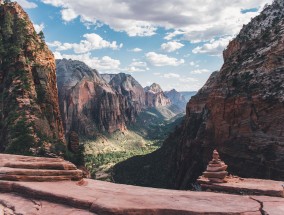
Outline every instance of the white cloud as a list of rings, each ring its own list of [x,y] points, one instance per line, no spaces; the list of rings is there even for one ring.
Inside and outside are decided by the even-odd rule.
[[[184,83],[200,82],[196,79],[191,77],[184,77],[178,80],[181,82]]]
[[[121,71],[136,72],[140,72],[149,70],[148,66],[147,68],[147,64],[146,62],[138,61],[135,59],[134,60],[129,66],[124,69],[120,69]]]
[[[130,65],[130,66],[137,67],[147,67],[147,63],[146,62],[138,61],[133,61]]]
[[[232,37],[224,37],[226,38],[221,38],[217,40],[213,39],[209,42],[201,46],[198,46],[191,51],[195,54],[208,54],[213,56],[217,56],[221,54],[222,52],[227,46],[230,40],[232,40]]]
[[[165,74],[161,77],[168,78],[180,78],[180,75],[175,73],[167,73]]]
[[[167,36],[163,37],[165,38],[163,39],[170,40],[179,35],[182,35],[186,33],[184,32],[179,30],[175,30],[174,32],[167,33]]]
[[[172,41],[170,42],[164,43],[161,45],[161,49],[167,52],[172,52],[177,50],[183,47],[184,45],[181,43],[176,41]]]
[[[55,52],[53,53],[55,58],[56,59],[63,59],[63,57],[60,52]]]
[[[77,60],[81,61],[85,63],[92,68],[96,69],[99,71],[114,71],[114,70],[118,72],[120,69],[120,61],[116,59],[112,59],[112,58],[108,56],[104,56],[101,58],[93,57],[92,58],[91,53],[87,53],[83,54],[75,55],[62,54],[58,52],[55,52],[54,54],[56,59],[60,59],[64,58],[68,59]]]
[[[67,21],[68,22],[78,17],[78,16],[72,9],[68,8],[69,9],[65,9],[61,10],[61,12],[63,20]]]
[[[139,68],[132,66],[130,67],[125,68],[127,69],[123,69],[120,71],[127,71],[132,73],[133,72],[142,72],[147,70]]]
[[[155,34],[158,27],[163,27],[171,32],[164,38],[170,40],[179,35],[183,35],[184,39],[195,42],[200,41],[208,41],[214,38],[235,35],[243,25],[249,22],[250,18],[258,14],[258,12],[241,13],[241,9],[259,8],[260,11],[264,4],[273,2],[270,0],[235,0],[231,1],[227,0],[220,0],[212,3],[212,0],[175,0],[167,1],[137,0],[133,1],[129,0],[107,0],[103,1],[99,0],[86,0],[82,1],[68,0],[41,0],[42,2],[56,6],[61,8],[62,18],[66,21],[70,21],[78,15],[84,23],[85,20],[95,25],[99,22],[108,25],[113,29],[117,31],[124,31],[130,36],[150,36]]]
[[[203,74],[211,72],[210,71],[206,69],[196,69],[198,70],[194,70],[189,73],[193,74]]]
[[[82,36],[86,39],[85,40],[81,40],[80,43],[62,43],[58,41],[55,41],[51,43],[48,43],[49,46],[53,47],[57,50],[55,51],[60,51],[73,50],[76,54],[86,53],[93,50],[101,49],[106,48],[110,48],[115,50],[121,48],[122,48],[123,44],[117,45],[117,42],[115,41],[110,42],[103,39],[100,35],[93,33],[91,34],[86,34]]]
[[[179,61],[178,59],[171,57],[166,56],[168,55],[158,54],[154,52],[149,52],[147,53],[146,54],[146,58],[147,60],[151,65],[160,67],[163,66],[178,66],[184,63],[185,62],[184,59],[180,59]]]
[[[167,81],[165,82],[170,84],[168,84],[164,85],[165,90],[168,90],[175,89],[179,91],[188,91],[190,87],[190,90],[197,90],[201,88],[202,86],[202,81],[199,80],[195,78],[188,76],[181,75],[176,73],[168,73],[164,74],[160,73],[154,73],[154,75],[159,77],[160,80],[162,80],[162,78],[167,79],[173,79],[175,80],[170,82],[170,83]]]
[[[37,7],[37,4],[33,3],[35,2],[32,2],[25,0],[17,0],[17,1],[23,8],[28,9],[32,9]]]
[[[140,48],[135,48],[130,50],[132,52],[139,52],[144,51]]]
[[[43,30],[45,26],[44,27],[44,23],[40,23],[42,24],[34,24],[35,31],[38,33]]]

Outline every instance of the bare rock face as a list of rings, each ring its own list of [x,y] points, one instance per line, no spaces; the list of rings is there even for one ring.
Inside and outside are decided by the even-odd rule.
[[[113,78],[118,75],[116,74],[101,74],[101,76],[107,83],[111,83],[110,82],[112,79]]]
[[[18,153],[21,154],[36,154],[50,152],[60,152],[59,146],[65,141],[58,103],[58,95],[56,83],[56,73],[54,56],[46,45],[42,34],[37,34],[28,16],[16,2],[0,4],[0,105],[0,152]]]
[[[90,68],[82,62],[63,59],[64,60],[57,60],[57,79],[59,92],[60,108],[62,114],[64,127],[67,135],[69,137],[71,131],[75,132],[80,136],[96,136],[99,132],[103,132],[105,131],[111,133],[117,130],[126,130],[126,125],[134,120],[135,111],[133,107],[126,97],[119,93],[100,76],[97,71]]]
[[[239,35],[232,41],[224,52],[224,64],[219,72],[214,72],[205,85],[196,96],[192,97],[187,106],[185,122],[166,140],[162,148],[150,155],[140,158],[135,158],[115,166],[115,178],[119,182],[141,184],[151,186],[167,187],[184,189],[189,187],[204,170],[211,157],[211,152],[216,148],[228,166],[228,172],[242,177],[263,178],[278,180],[284,180],[284,66],[284,2],[276,0],[272,5],[265,8],[263,12],[242,29]],[[160,177],[151,177],[154,172]],[[125,177],[126,170],[131,177]],[[135,168],[141,172],[136,173]],[[159,184],[156,180],[160,180]]]
[[[159,84],[153,83],[152,85],[144,88],[145,93],[146,105],[148,107],[153,107],[166,106],[171,104],[171,103],[170,99],[167,98],[164,93],[162,89]]]
[[[132,108],[129,110],[132,110],[132,119],[134,122],[137,115],[145,106],[145,95],[143,87],[134,79],[131,75],[123,73],[119,73],[114,75],[104,74],[102,76],[105,80],[109,79],[109,83],[117,92],[125,97]]]
[[[165,96],[170,99],[171,103],[175,105],[180,109],[184,111],[185,111],[187,102],[184,96],[179,92],[174,89],[173,89],[169,91],[167,91],[165,92]]]

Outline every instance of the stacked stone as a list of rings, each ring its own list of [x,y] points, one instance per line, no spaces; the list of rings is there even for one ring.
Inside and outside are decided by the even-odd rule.
[[[219,183],[223,183],[227,181],[225,179],[228,173],[226,170],[228,166],[222,161],[220,159],[219,154],[216,149],[213,152],[213,157],[212,161],[210,161],[205,172],[203,172],[203,176],[207,178],[210,182]]]

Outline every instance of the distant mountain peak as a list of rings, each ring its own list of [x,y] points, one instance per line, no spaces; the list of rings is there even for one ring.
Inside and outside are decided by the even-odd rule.
[[[145,92],[151,91],[153,93],[159,93],[163,92],[163,91],[160,85],[156,83],[153,83],[153,84],[144,88]]]

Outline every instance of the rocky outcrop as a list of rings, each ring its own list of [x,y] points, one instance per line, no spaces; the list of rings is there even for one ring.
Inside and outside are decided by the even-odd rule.
[[[145,102],[147,107],[153,107],[166,106],[171,104],[171,102],[165,95],[162,89],[159,84],[153,83],[152,85],[144,88],[145,94]]]
[[[116,74],[101,74],[101,76],[107,83],[111,83],[110,82],[112,79],[113,78],[118,75]]]
[[[165,95],[169,100],[170,98],[170,100],[172,104],[177,106],[180,110],[185,111],[187,102],[184,96],[179,92],[174,89],[173,89],[169,91],[167,91],[166,90]]]
[[[36,182],[51,181],[74,180],[78,180],[82,179],[82,171],[77,169],[75,165],[62,159],[58,158],[53,158],[33,157],[5,154],[0,154],[0,180],[17,181],[32,181]]]
[[[102,132],[107,132],[111,133],[117,130],[125,130],[127,125],[135,120],[136,110],[128,98],[117,91],[103,79],[97,71],[90,68],[82,62],[63,59],[64,60],[57,60],[57,78],[60,102],[59,104],[63,119],[63,122],[67,137],[69,137],[70,132],[74,131],[80,136],[86,136],[93,137]]]
[[[63,204],[48,201],[40,200],[36,200],[31,197],[25,197],[10,193],[0,193],[0,214],[9,215],[16,215],[20,214],[27,215],[33,214],[42,215],[59,214],[59,210],[61,215],[78,215],[76,214],[85,215],[97,215],[94,213],[92,213],[86,210],[75,208],[71,206],[67,206]]]
[[[145,106],[145,95],[143,87],[134,79],[131,75],[123,73],[121,73],[112,77],[112,78],[109,83],[116,91],[125,97],[126,97],[128,101],[135,111],[135,115],[140,112]]]
[[[242,177],[265,178],[279,180],[284,180],[284,83],[284,2],[277,0],[271,6],[267,6],[261,14],[252,20],[229,45],[224,52],[224,64],[219,72],[213,73],[205,85],[196,96],[192,97],[187,106],[185,122],[166,140],[161,149],[149,155],[139,158],[133,158],[115,167],[115,180],[122,183],[132,183],[143,185],[175,188],[184,189],[189,187],[204,170],[214,148],[218,149],[221,157],[229,167],[228,172]],[[159,177],[152,176],[155,172]]]
[[[56,81],[56,73],[54,56],[45,43],[43,34],[37,34],[28,16],[16,2],[0,4],[0,105],[0,152],[6,152],[24,154],[44,154],[52,152],[58,153],[64,141],[64,132],[59,111]]]
[[[283,182],[281,181],[266,180],[260,179],[242,178],[235,176],[230,175],[226,179],[226,183],[217,183],[210,181],[206,178],[202,176],[197,180],[201,187],[201,189],[205,191],[210,189],[211,191],[224,193],[237,194],[244,195],[244,194],[248,195],[269,196],[284,198],[284,195]]]
[[[176,214],[194,215],[207,214],[213,214],[224,215],[232,214],[241,215],[248,214],[252,215],[271,214],[283,214],[283,209],[284,199],[279,197],[238,195],[232,195],[220,193],[200,192],[167,190],[130,186],[87,179],[84,179],[83,183],[70,181],[56,182],[44,182],[36,183],[0,181],[0,190],[6,187],[6,193],[0,193],[0,211],[9,209],[16,214],[29,214],[36,211],[32,209],[36,207],[38,214],[50,214],[55,211],[53,207],[57,207],[61,214],[70,214],[70,208],[76,214],[86,214],[90,211],[93,214],[121,214],[130,215],[135,214],[139,215],[150,214],[156,215],[161,214],[169,215]]]
[[[235,190],[239,190],[241,195],[233,195],[221,193],[207,192],[199,192],[170,190],[149,188],[117,184],[101,181],[86,179],[78,181],[65,180],[61,181],[40,181],[42,182],[12,181],[8,179],[0,181],[0,214],[56,214],[59,210],[61,214],[113,214],[138,215],[151,214],[155,215],[162,214],[168,215],[173,214],[189,214],[193,215],[208,214],[237,214],[241,215],[248,214],[254,215],[269,214],[283,214],[284,210],[283,206],[284,202],[283,194],[281,196],[281,183],[274,181],[269,181],[250,179],[244,181],[235,186]],[[27,175],[32,171],[37,171],[38,175],[51,173],[49,169],[41,172],[42,167],[48,165],[53,167],[57,165],[60,169],[61,173],[65,171],[71,173],[75,167],[71,164],[60,159],[41,158],[20,156],[0,155],[0,164],[5,166],[24,167],[33,167],[26,170]],[[0,176],[3,176],[3,167],[0,167]],[[13,171],[20,171],[15,167]],[[270,198],[269,194],[275,196]],[[35,165],[39,167],[34,169]],[[26,177],[22,174],[22,178]]]

